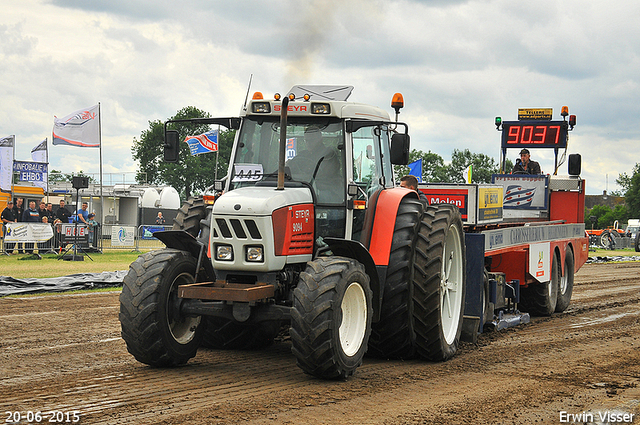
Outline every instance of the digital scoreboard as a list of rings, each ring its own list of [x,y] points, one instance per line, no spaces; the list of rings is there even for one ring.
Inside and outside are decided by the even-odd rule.
[[[569,125],[567,121],[548,121],[532,120],[530,121],[516,121],[502,122],[502,148],[566,148],[567,144]]]

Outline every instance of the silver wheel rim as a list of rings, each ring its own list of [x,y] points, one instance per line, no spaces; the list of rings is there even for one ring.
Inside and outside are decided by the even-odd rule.
[[[560,294],[563,295],[566,293],[568,282],[568,266],[566,262],[565,263],[565,275],[560,277]]]
[[[445,340],[448,344],[452,344],[455,340],[457,333],[460,317],[462,300],[463,268],[462,250],[459,230],[457,226],[451,225],[447,234],[445,242],[441,272],[440,293],[440,309],[442,328]]]
[[[173,281],[167,301],[167,322],[169,325],[169,329],[175,341],[180,344],[186,344],[193,340],[197,326],[200,324],[201,316],[193,317],[181,316],[179,312],[179,300],[177,296],[178,285],[189,284],[193,283],[193,276],[188,273],[181,273]]]
[[[347,288],[344,294],[341,305],[342,317],[342,321],[339,328],[339,338],[342,351],[348,356],[353,356],[358,352],[363,342],[366,333],[367,311],[366,297],[363,289],[359,283],[353,282]]]

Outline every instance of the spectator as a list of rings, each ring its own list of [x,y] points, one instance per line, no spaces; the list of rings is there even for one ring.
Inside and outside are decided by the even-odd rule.
[[[56,216],[52,209],[52,203],[47,203],[46,206],[46,214],[49,223],[54,223],[55,219],[56,221]]]
[[[88,204],[87,202],[83,202],[81,207],[77,212],[77,217],[76,221],[79,223],[87,224],[88,222],[88,217],[89,213],[87,209],[88,208]]]
[[[39,213],[36,207],[36,201],[29,201],[29,207],[24,211],[23,218],[22,222],[30,222],[37,223],[41,222]],[[24,242],[24,249],[26,253],[31,254],[33,253],[34,243],[32,242]]]
[[[165,219],[163,216],[162,212],[158,212],[157,219],[156,217],[155,223],[159,225],[164,225],[165,223]]]
[[[415,190],[418,194],[419,198],[425,205],[429,205],[428,199],[424,193],[418,189],[418,182],[416,177],[412,175],[406,175],[400,179],[400,186],[408,189]]]
[[[21,222],[24,213],[24,209],[23,202],[24,202],[23,198],[17,198],[13,208],[14,214],[18,222]]]
[[[14,242],[6,242],[7,228],[8,223],[18,222],[14,214],[14,204],[12,200],[8,200],[6,208],[2,212],[0,216],[3,224],[3,234],[5,238],[4,249],[7,254],[12,254],[15,244]]]
[[[95,237],[95,235],[99,226],[99,224],[95,219],[95,213],[91,212],[93,213],[88,214],[88,219],[87,223],[88,227],[88,232],[89,244],[92,248],[93,246],[94,240],[97,241]]]
[[[38,242],[37,244],[38,250],[38,254],[42,254],[49,250],[48,249],[47,247],[51,247],[50,242],[51,241],[45,241],[41,242]],[[47,224],[49,223],[48,219],[49,218],[45,215],[41,217],[42,223]]]
[[[54,247],[56,250],[62,247],[62,235],[61,230],[62,226],[62,222],[60,219],[56,218],[53,223],[54,229]]]
[[[62,224],[63,223],[69,223],[69,220],[71,216],[71,213],[66,209],[64,200],[61,200],[59,204],[59,208],[56,212],[56,218],[60,220]]]
[[[19,222],[23,221],[24,207],[23,202],[24,202],[23,198],[17,198],[13,208],[14,216],[15,216],[17,221]],[[23,248],[23,243],[21,242],[16,242],[16,247],[18,251],[20,254],[24,253]]]
[[[40,204],[38,211],[40,216],[40,220],[42,221],[42,218],[46,216],[47,216],[46,203],[43,201],[41,201]]]

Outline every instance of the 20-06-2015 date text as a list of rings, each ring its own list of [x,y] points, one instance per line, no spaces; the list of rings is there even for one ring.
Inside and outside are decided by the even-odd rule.
[[[10,424],[25,423],[29,424],[48,423],[78,423],[80,420],[80,411],[62,411],[52,410],[50,411],[5,411],[5,418],[4,423]]]

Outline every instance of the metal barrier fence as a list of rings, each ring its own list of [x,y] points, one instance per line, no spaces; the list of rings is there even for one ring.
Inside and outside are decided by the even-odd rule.
[[[127,249],[136,251],[154,249],[165,248],[165,244],[152,236],[155,231],[170,230],[172,226],[168,225],[141,225],[137,227],[133,226],[113,225],[105,225],[101,227],[101,234],[100,238],[103,249]]]
[[[23,253],[30,253],[34,252],[39,254],[53,253],[60,254],[70,249],[77,243],[77,248],[89,252],[100,252],[104,250],[128,250],[135,251],[160,249],[165,247],[164,243],[152,236],[154,232],[162,230],[170,230],[172,226],[154,225],[126,226],[114,225],[97,226],[92,231],[84,225],[78,225],[78,238],[75,237],[76,229],[75,224],[61,225],[52,225],[53,237],[46,241],[40,242],[22,240],[17,242],[5,240],[6,231],[3,230],[0,247],[0,254]]]

